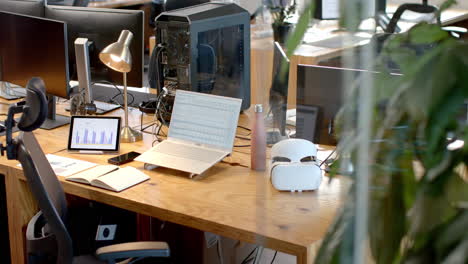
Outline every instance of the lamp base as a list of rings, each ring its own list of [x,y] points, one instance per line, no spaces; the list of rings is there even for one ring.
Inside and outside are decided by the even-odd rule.
[[[131,128],[127,126],[125,127],[123,127],[120,132],[120,141],[123,143],[130,143],[143,140],[142,139],[142,133]]]

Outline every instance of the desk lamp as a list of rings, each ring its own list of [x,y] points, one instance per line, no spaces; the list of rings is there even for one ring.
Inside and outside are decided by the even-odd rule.
[[[117,42],[111,44],[104,48],[99,55],[100,60],[107,66],[115,71],[123,73],[124,93],[124,101],[125,121],[124,126],[121,130],[120,134],[121,142],[128,143],[142,140],[142,136],[141,132],[134,130],[128,126],[128,113],[127,90],[127,73],[130,72],[132,64],[132,60],[129,48],[131,42],[133,37],[133,33],[128,30],[123,30],[118,38]]]

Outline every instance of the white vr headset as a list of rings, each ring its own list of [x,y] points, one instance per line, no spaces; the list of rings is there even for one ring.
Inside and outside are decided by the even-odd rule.
[[[271,180],[272,184],[277,190],[284,191],[298,192],[314,190],[319,188],[322,178],[322,172],[316,160],[317,154],[317,148],[312,142],[302,139],[287,139],[277,143],[272,147],[271,154],[272,159],[271,170]]]

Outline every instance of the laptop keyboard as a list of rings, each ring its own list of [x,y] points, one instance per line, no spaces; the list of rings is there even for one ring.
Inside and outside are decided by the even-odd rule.
[[[161,143],[157,147],[158,152],[169,155],[184,158],[195,160],[207,163],[212,163],[218,160],[222,153],[221,151],[212,150],[204,148],[193,146],[180,144],[172,142],[165,141]]]

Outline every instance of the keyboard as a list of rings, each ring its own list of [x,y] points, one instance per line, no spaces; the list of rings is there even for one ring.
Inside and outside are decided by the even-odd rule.
[[[158,144],[157,151],[164,154],[173,156],[195,160],[207,163],[213,163],[220,159],[221,156],[225,154],[221,151],[214,150],[200,147],[181,144],[166,140]]]
[[[0,97],[5,99],[8,100],[13,100],[25,97],[26,93],[26,89],[25,89],[21,87],[13,87],[7,88],[2,87],[2,85],[6,85],[0,82],[0,88],[1,86],[0,93]]]
[[[98,101],[94,101],[94,103],[96,106],[96,113],[94,114],[101,115],[102,115],[114,110],[120,108],[120,106],[115,104],[103,102]],[[65,108],[66,111],[70,111],[70,105],[67,105]]]
[[[94,101],[95,106],[96,104],[96,110],[97,108],[96,114],[101,115],[107,113],[116,109],[120,108],[120,106],[119,105],[103,102],[98,101]]]

